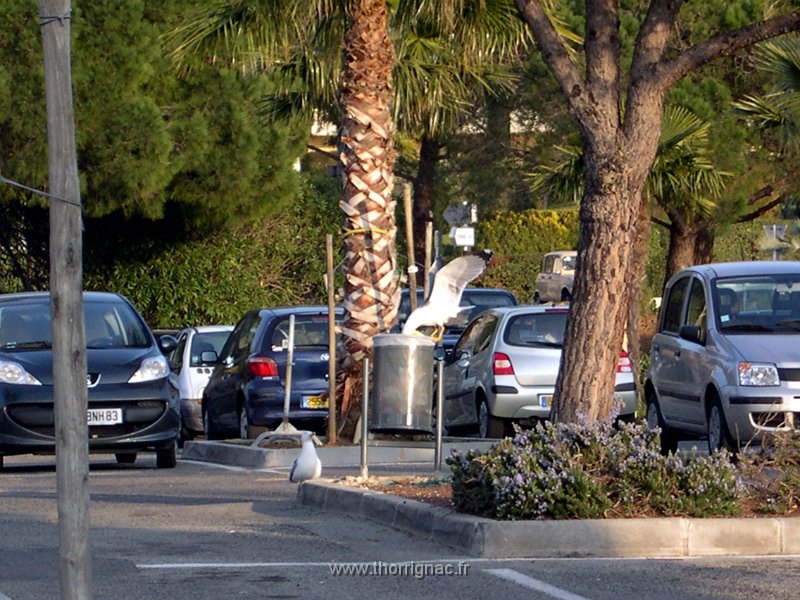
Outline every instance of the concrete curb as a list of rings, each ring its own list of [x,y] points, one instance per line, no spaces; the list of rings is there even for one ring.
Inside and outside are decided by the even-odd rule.
[[[184,445],[181,458],[251,468],[268,468],[291,467],[293,461],[299,452],[299,448],[279,449],[264,447],[253,447],[245,443],[206,441],[187,441]],[[415,447],[409,444],[404,446],[374,445],[368,446],[368,464],[430,463],[433,467],[434,449],[421,444]],[[356,467],[360,465],[361,455],[361,446],[323,446],[316,449],[324,467]],[[442,444],[442,457],[447,458],[454,448],[464,452],[469,449],[487,449],[497,442],[472,440],[467,442],[451,442]]]
[[[401,497],[327,481],[303,482],[298,489],[298,500],[301,504],[371,519],[395,528],[466,552],[471,556],[482,558],[642,557],[647,558],[754,555],[800,555],[800,518],[655,518],[549,521],[499,521],[462,514]]]

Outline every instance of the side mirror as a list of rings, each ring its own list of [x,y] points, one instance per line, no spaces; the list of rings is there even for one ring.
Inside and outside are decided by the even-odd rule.
[[[216,351],[205,351],[201,353],[200,359],[202,363],[207,364],[216,364],[218,361],[218,356]]]
[[[703,345],[705,342],[702,329],[698,326],[692,325],[683,325],[679,331],[679,335],[681,338],[691,342]]]
[[[166,334],[158,337],[158,344],[161,351],[164,355],[171,353],[177,347],[178,343],[176,338],[171,335]]]

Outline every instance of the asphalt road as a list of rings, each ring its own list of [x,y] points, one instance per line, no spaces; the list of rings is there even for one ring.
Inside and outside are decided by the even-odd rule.
[[[800,595],[800,557],[657,560],[614,559],[504,560],[475,560],[451,549],[405,535],[375,523],[310,509],[295,503],[295,485],[288,482],[286,469],[250,470],[181,461],[175,470],[157,470],[154,457],[142,456],[133,467],[117,465],[111,456],[92,456],[90,476],[93,598],[115,600],[201,600],[242,598],[377,598],[382,599],[501,598],[576,600],[649,600],[794,599]],[[6,468],[0,475],[0,600],[51,600],[59,598],[56,480],[53,457],[6,457]],[[405,465],[370,466],[370,475],[408,470]],[[328,470],[325,477],[357,473],[357,469]]]

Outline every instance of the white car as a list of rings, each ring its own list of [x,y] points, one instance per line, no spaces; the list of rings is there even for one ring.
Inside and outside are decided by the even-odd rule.
[[[178,334],[178,345],[169,357],[170,371],[169,379],[171,383],[179,392],[181,412],[180,441],[191,439],[203,431],[202,413],[201,406],[203,392],[224,345],[233,329],[233,325],[211,325],[185,328]]]
[[[577,251],[557,251],[545,254],[541,269],[535,283],[534,303],[555,302],[569,302],[572,297],[572,291],[574,280],[577,257]]]

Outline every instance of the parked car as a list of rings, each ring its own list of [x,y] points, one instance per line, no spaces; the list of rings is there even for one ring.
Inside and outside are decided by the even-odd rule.
[[[800,262],[782,261],[759,261],[700,265],[682,270],[668,281],[664,295],[656,333],[652,341],[645,391],[648,424],[653,428],[660,427],[662,451],[675,451],[679,438],[707,438],[710,451],[724,448],[734,450],[751,441],[759,441],[767,432],[800,430]]]
[[[180,441],[190,440],[198,434],[203,433],[203,426],[201,406],[203,392],[225,342],[233,329],[233,325],[207,325],[186,328],[180,331],[177,338],[177,346],[169,356],[170,372],[169,378],[172,385],[177,389],[180,402],[181,424]]]
[[[471,307],[470,311],[465,311],[462,324],[448,324],[444,334],[439,346],[446,351],[453,347],[469,321],[488,308],[517,305],[518,302],[514,294],[507,290],[496,288],[466,288],[461,295],[460,307]],[[401,301],[397,326],[392,330],[398,334],[411,311],[409,289],[402,289]],[[423,291],[420,287],[417,291],[417,307],[423,303]]]
[[[513,422],[531,426],[536,420],[549,419],[560,362],[569,306],[520,305],[486,310],[470,323],[448,355],[443,366],[444,415],[443,426],[449,429],[477,426],[480,437],[499,438],[509,433]],[[619,413],[621,418],[632,419],[636,408],[636,397],[631,363],[627,353],[621,351],[616,376],[615,397],[620,404]]]
[[[577,256],[577,251],[558,251],[544,254],[542,267],[536,279],[533,303],[554,302],[567,302],[571,301]]]
[[[321,432],[325,427],[328,414],[329,361],[328,308],[324,306],[296,306],[288,307],[254,309],[245,314],[234,328],[224,346],[203,394],[202,409],[204,432],[208,439],[218,439],[228,436],[246,439],[256,437],[259,431],[277,426],[283,419],[290,316],[295,316],[293,365],[292,369],[289,420],[294,427]],[[336,314],[337,322],[342,318],[343,311],[337,308]]]
[[[119,463],[134,463],[139,451],[155,451],[157,467],[175,467],[179,419],[178,399],[168,382],[169,368],[164,354],[175,348],[176,340],[170,336],[155,338],[149,327],[127,298],[112,293],[83,292],[87,363],[89,452],[114,452]],[[0,295],[0,467],[4,455],[55,452],[55,437],[52,337],[50,295],[45,292]]]

